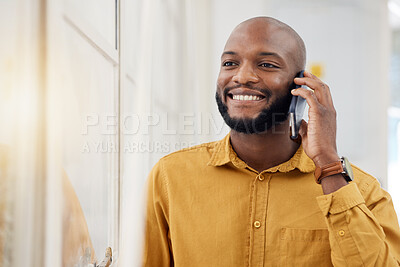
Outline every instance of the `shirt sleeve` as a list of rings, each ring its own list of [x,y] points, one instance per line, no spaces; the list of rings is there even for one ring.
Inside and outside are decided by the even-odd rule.
[[[329,237],[331,249],[331,259],[334,266],[400,266],[400,232],[397,218],[390,195],[380,187],[379,181],[373,180],[366,188],[362,195],[356,183],[351,183],[330,194],[317,197],[318,204],[325,217],[329,232]]]
[[[169,224],[168,192],[162,172],[160,161],[152,170],[149,175],[147,182],[147,193],[145,231],[144,253],[143,258],[143,266],[153,267],[157,266],[162,267],[173,266],[173,258],[170,249]]]

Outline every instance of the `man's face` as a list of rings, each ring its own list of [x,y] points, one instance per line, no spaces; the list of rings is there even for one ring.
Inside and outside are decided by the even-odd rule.
[[[297,71],[293,63],[296,46],[292,37],[286,32],[276,26],[253,22],[249,24],[239,26],[231,35],[227,42],[221,58],[221,66],[217,84],[216,100],[222,116],[229,127],[239,132],[250,133],[258,133],[263,132],[275,125],[286,120],[291,98],[290,88]]]

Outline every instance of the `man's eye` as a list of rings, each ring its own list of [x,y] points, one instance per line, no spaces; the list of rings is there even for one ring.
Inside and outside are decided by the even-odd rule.
[[[227,61],[229,62],[225,62],[224,61],[223,66],[233,66],[238,65],[236,63],[232,62]]]
[[[276,66],[272,64],[268,63],[261,63],[260,65],[261,67],[270,68],[276,68]]]

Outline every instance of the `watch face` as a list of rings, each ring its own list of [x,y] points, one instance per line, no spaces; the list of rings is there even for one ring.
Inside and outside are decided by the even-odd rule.
[[[350,162],[348,160],[346,157],[342,157],[343,168],[344,170],[353,182],[353,174]]]

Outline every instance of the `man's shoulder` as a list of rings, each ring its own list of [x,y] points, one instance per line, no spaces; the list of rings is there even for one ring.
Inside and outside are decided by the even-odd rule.
[[[161,164],[165,166],[179,166],[184,167],[188,165],[206,165],[211,158],[214,153],[221,142],[221,140],[216,141],[204,143],[186,148],[181,149],[164,156],[159,160],[158,164]]]
[[[360,168],[352,164],[353,175],[354,177],[354,181],[357,185],[359,189],[362,194],[366,194],[367,192],[372,190],[377,187],[381,187],[379,180],[372,175],[368,173]]]

